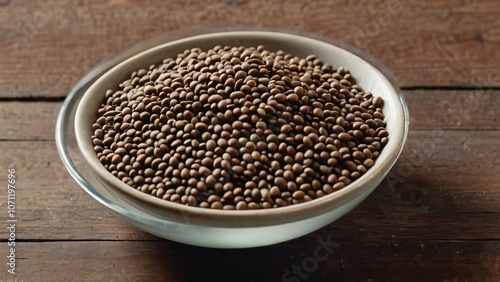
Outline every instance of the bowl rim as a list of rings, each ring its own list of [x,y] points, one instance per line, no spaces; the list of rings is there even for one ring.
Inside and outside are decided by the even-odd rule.
[[[374,178],[383,177],[388,172],[400,155],[406,141],[409,123],[408,112],[404,98],[400,90],[387,74],[383,73],[379,63],[375,66],[370,62],[347,49],[329,42],[306,36],[287,32],[273,31],[252,30],[250,31],[233,31],[215,32],[192,36],[165,43],[143,51],[119,63],[100,76],[85,92],[78,106],[75,116],[75,132],[79,148],[82,152],[85,160],[89,165],[94,173],[111,184],[122,195],[149,205],[153,209],[159,210],[172,215],[176,219],[182,222],[188,217],[191,223],[205,225],[220,224],[222,220],[224,225],[232,226],[236,223],[239,227],[244,226],[258,226],[285,223],[308,218],[332,210],[334,206],[343,204],[363,193]],[[90,136],[81,136],[82,132],[77,129],[83,126],[80,116],[85,112],[83,105],[88,101],[99,84],[108,79],[118,70],[131,62],[156,50],[173,46],[182,42],[194,40],[202,40],[216,36],[233,36],[246,34],[276,36],[296,37],[325,43],[346,52],[371,66],[390,91],[392,96],[397,97],[395,104],[398,108],[398,112],[403,118],[398,124],[401,135],[389,140],[397,143],[393,152],[382,151],[381,156],[385,156],[383,163],[379,157],[372,168],[362,176],[346,187],[325,196],[311,201],[279,208],[252,210],[224,210],[206,209],[188,206],[163,200],[156,197],[136,190],[121,181],[104,168],[98,159],[93,150],[89,151]]]

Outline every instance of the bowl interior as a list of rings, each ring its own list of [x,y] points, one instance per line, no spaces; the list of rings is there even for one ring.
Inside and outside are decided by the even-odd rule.
[[[103,75],[87,90],[78,106],[75,117],[75,129],[78,145],[85,159],[100,181],[114,189],[127,201],[144,210],[174,221],[183,222],[188,217],[192,223],[210,225],[237,226],[252,226],[276,224],[300,220],[321,214],[341,206],[365,192],[373,182],[379,182],[387,173],[395,162],[401,151],[406,138],[408,122],[406,109],[401,95],[380,70],[356,55],[331,44],[306,37],[274,32],[247,31],[243,32],[227,32],[202,35],[179,40],[158,46],[141,53],[122,62]],[[389,141],[372,168],[368,172],[345,188],[324,197],[300,204],[268,210],[223,211],[191,207],[165,201],[138,191],[130,187],[113,176],[105,169],[96,157],[90,137],[93,133],[91,127],[97,117],[97,110],[104,99],[104,94],[108,89],[117,90],[118,84],[129,78],[132,72],[156,64],[169,57],[173,57],[187,49],[198,47],[202,49],[212,48],[217,45],[242,46],[251,46],[264,45],[266,49],[275,51],[281,50],[303,58],[313,53],[321,60],[336,67],[342,66],[350,70],[357,82],[363,89],[383,98],[386,127],[389,132]]]

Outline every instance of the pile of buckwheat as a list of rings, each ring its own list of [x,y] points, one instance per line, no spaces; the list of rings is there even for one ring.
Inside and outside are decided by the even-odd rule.
[[[358,178],[371,168],[388,140],[382,109],[383,99],[359,88],[348,70],[342,67],[335,69],[311,55],[305,58],[299,58],[281,51],[271,52],[262,47],[229,47],[218,46],[206,51],[196,48],[184,51],[175,58],[169,58],[158,64],[131,74],[131,78],[120,84],[118,91],[108,90],[93,127],[92,141],[99,160],[112,174],[133,188],[168,201],[205,208],[238,210],[281,207],[313,200],[343,188]]]

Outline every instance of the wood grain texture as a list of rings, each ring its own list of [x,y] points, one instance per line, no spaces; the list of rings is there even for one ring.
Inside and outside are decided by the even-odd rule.
[[[239,25],[286,29],[314,33],[346,42],[364,50],[392,69],[403,87],[438,86],[500,87],[500,68],[497,62],[500,57],[500,19],[497,15],[500,9],[495,0],[483,1],[479,3],[461,0],[453,1],[440,0],[436,1],[395,0],[387,1],[277,1],[191,0],[185,3],[181,1],[151,1],[139,2],[118,0],[110,1],[70,1],[54,0],[34,4],[28,1],[6,1],[6,5],[0,7],[0,32],[4,35],[0,41],[0,97],[64,97],[72,86],[93,66],[105,58],[144,39],[182,29],[215,25],[229,27]]]
[[[457,130],[500,130],[500,123],[498,119],[498,108],[500,108],[500,92],[479,90],[474,91],[464,90],[407,90],[403,92],[409,108],[411,130],[418,130],[439,129],[446,130],[450,129]],[[54,140],[55,124],[62,102],[32,102],[10,101],[0,101],[0,119],[7,122],[0,123],[0,140]]]
[[[389,176],[365,202],[344,218],[310,236],[332,232],[335,239],[363,241],[368,240],[393,240],[402,241],[417,238],[421,240],[488,239],[500,240],[500,175],[491,172],[500,170],[500,150],[497,145],[500,137],[500,131],[482,131],[480,136],[476,132],[420,130],[411,132],[405,150]],[[2,169],[16,167],[18,178],[19,238],[26,240],[81,240],[85,239],[108,240],[138,240],[155,238],[129,227],[116,219],[80,188],[69,175],[60,161],[53,142],[49,141],[0,142],[0,151],[10,152],[3,160]],[[1,175],[0,182],[6,177]]]
[[[498,115],[500,106],[500,91],[466,90],[406,90],[402,92],[408,105],[410,116],[410,130],[417,130],[437,129],[444,130],[476,130],[480,131],[489,130],[500,130],[500,120]]]
[[[274,281],[431,281],[495,281],[500,273],[499,241],[459,242],[409,242],[401,243],[391,242],[381,243],[367,242],[359,243],[330,241],[327,236],[298,241],[295,245],[281,244],[266,248],[239,250],[218,250],[192,247],[163,241],[143,241],[133,242],[127,241],[105,242],[69,242],[19,243],[18,276],[18,281],[186,281],[253,281],[257,282]],[[332,243],[327,249],[321,249],[320,241]],[[314,250],[319,247],[320,261],[314,259]],[[0,278],[9,279],[8,275],[1,273]]]
[[[2,101],[0,104],[0,120],[5,121],[0,124],[0,140],[54,140],[55,131],[55,127],[57,116],[62,105],[62,102],[31,102],[9,101]]]
[[[319,1],[209,0],[166,1],[152,0],[51,0],[35,2],[26,0],[0,0],[0,183],[6,183],[7,169],[15,167],[17,180],[16,276],[8,275],[4,257],[8,254],[6,220],[6,192],[0,192],[0,238],[0,281],[332,281],[428,281],[451,282],[474,281],[500,281],[500,127],[498,119],[500,103],[500,6],[496,0],[472,1],[459,0]],[[211,26],[233,27],[238,25],[285,29],[317,34],[346,42],[368,52],[390,68],[401,85],[410,111],[410,134],[402,155],[382,184],[360,205],[341,219],[301,238],[268,247],[240,250],[223,250],[194,247],[168,241],[135,229],[120,221],[78,186],[66,170],[57,153],[54,138],[56,117],[68,92],[91,68],[106,58],[142,40],[164,34],[172,40],[191,32],[182,29]],[[331,252],[321,252],[326,258],[320,261],[313,256],[321,241],[332,241]]]

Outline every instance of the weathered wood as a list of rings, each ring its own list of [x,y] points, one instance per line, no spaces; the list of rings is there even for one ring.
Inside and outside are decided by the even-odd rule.
[[[0,225],[0,247],[3,259],[0,281],[436,281],[498,281],[500,277],[500,126],[498,120],[500,76],[500,7],[495,0],[476,1],[414,0],[364,1],[274,1],[216,0],[164,1],[153,0],[73,1],[52,0],[39,2],[0,0],[0,153],[0,183],[6,183],[7,168],[15,168],[17,177],[16,276],[8,275],[6,263],[8,230]],[[130,227],[116,218],[78,186],[63,166],[54,143],[55,122],[64,97],[78,80],[100,61],[142,40],[174,31],[167,38],[175,39],[193,31],[179,31],[197,26],[200,31],[212,25],[227,27],[247,25],[312,32],[357,46],[377,58],[392,70],[402,87],[410,109],[411,129],[406,147],[390,174],[370,197],[345,217],[317,231],[294,240],[269,247],[243,250],[216,250],[188,246],[161,239]],[[321,245],[318,240],[335,242],[324,262],[314,257],[314,250]],[[0,208],[6,209],[6,191],[0,193]],[[5,222],[7,214],[5,209],[0,214],[0,222]]]
[[[67,240],[76,239],[100,239],[119,240],[124,238],[141,240],[155,237],[129,227],[118,219],[114,217],[84,191],[72,178],[65,168],[60,159],[53,141],[14,141],[10,142],[0,142],[0,152],[9,152],[2,159],[1,170],[5,171],[12,168],[16,169],[16,187],[17,191],[16,200],[17,207],[16,211],[19,218],[18,226],[20,231],[17,236],[21,239],[42,239],[46,238]],[[0,178],[2,182],[6,183],[7,174],[2,174]],[[1,220],[7,217],[5,213],[0,215]],[[8,231],[1,230],[1,235]]]
[[[187,281],[395,281],[496,281],[500,273],[499,262],[500,243],[495,241],[453,242],[427,241],[417,241],[401,243],[354,242],[334,241],[328,236],[320,237],[297,241],[296,244],[281,244],[265,248],[238,250],[219,250],[191,247],[163,241],[71,242],[45,242],[41,243],[19,242],[17,246],[18,254],[16,273],[17,281]],[[1,273],[0,279],[13,279],[11,274]],[[315,249],[319,250],[315,259]],[[326,242],[326,248],[320,242]]]
[[[0,120],[3,120],[0,124],[0,140],[54,140],[56,119],[62,104],[61,102],[26,102],[10,101],[8,102],[0,102]]]
[[[500,104],[500,91],[464,90],[415,90],[413,91],[408,90],[403,91],[405,99],[408,105],[410,116],[410,130],[435,129],[441,129],[446,130],[450,129],[461,130],[500,130],[500,123],[498,119]]]
[[[447,240],[460,239],[499,239],[500,229],[500,175],[491,172],[500,170],[500,163],[498,142],[500,135],[499,131],[481,131],[480,135],[476,132],[450,131],[436,132],[423,130],[411,132],[405,151],[385,182],[356,210],[331,226],[321,230],[318,234],[335,230],[335,239],[347,239],[356,232],[355,240],[385,240],[389,239],[406,240],[414,238]],[[2,170],[13,167],[17,168],[18,182],[18,206],[21,230],[18,237],[26,240],[37,239],[144,239],[153,237],[128,227],[116,219],[78,187],[63,166],[52,141],[0,142],[0,151],[9,152],[3,159]],[[0,183],[6,177],[1,174]]]
[[[405,90],[404,94],[410,113],[411,130],[441,129],[476,130],[500,130],[500,124],[497,117],[500,104],[500,92],[494,91],[440,90]],[[54,140],[55,121],[63,102],[35,102],[1,101],[0,106],[0,120],[5,121],[0,124],[0,140]]]
[[[495,0],[476,2],[439,0],[435,1],[394,0],[388,1],[313,1],[232,1],[194,0],[187,3],[172,0],[141,2],[140,7],[126,1],[95,1],[83,4],[78,1],[47,1],[36,4],[23,1],[6,1],[0,10],[0,25],[3,36],[0,42],[0,97],[59,97],[66,96],[71,87],[93,66],[105,58],[144,39],[185,28],[219,25],[225,27],[232,27],[240,25],[287,29],[315,33],[352,44],[368,52],[392,69],[402,86],[500,86],[500,68],[496,62],[500,57],[499,33],[500,19],[497,15],[500,9]]]

